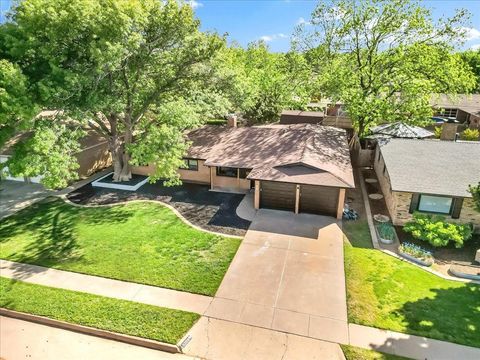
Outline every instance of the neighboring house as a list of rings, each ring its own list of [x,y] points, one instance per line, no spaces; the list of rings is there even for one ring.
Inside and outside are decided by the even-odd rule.
[[[111,165],[111,156],[109,152],[107,141],[91,130],[80,141],[81,150],[75,155],[80,166],[78,170],[79,177],[83,178],[87,177],[93,173]],[[15,144],[29,137],[31,133],[25,132],[17,135],[8,140],[0,150],[0,163],[6,162],[13,152]],[[8,174],[8,169],[4,169],[6,174],[5,179],[19,181],[32,182],[37,183],[41,181],[41,177],[30,178],[18,177],[14,177]]]
[[[476,185],[480,179],[480,143],[475,142],[405,139],[391,139],[377,145],[374,161],[374,167],[392,220],[395,225],[402,225],[412,217],[412,213],[418,211],[428,213],[445,215],[448,220],[460,222],[473,223],[480,230],[480,213],[475,210],[471,195],[467,190],[469,185]]]
[[[303,124],[307,123],[312,124],[320,124],[329,126],[333,126],[349,130],[351,134],[353,127],[351,120],[346,113],[337,106],[323,108],[321,111],[312,111],[290,110],[283,110],[280,117],[280,124]],[[313,105],[319,104],[317,102]]]
[[[470,128],[480,128],[480,94],[460,94],[449,96],[442,94],[437,94],[432,96],[430,103],[436,110],[435,116],[443,116],[456,119],[461,123],[467,124]]]
[[[297,213],[301,212],[322,214],[341,218],[344,204],[345,189],[354,187],[354,180],[345,130],[332,127],[306,124],[298,125],[274,125],[236,128],[231,127],[205,126],[189,133],[188,137],[192,144],[185,159],[186,169],[179,170],[182,181],[209,184],[213,191],[238,192],[247,192],[254,188],[254,208],[271,208],[287,210]],[[152,167],[134,167],[133,173],[147,174],[152,171]]]

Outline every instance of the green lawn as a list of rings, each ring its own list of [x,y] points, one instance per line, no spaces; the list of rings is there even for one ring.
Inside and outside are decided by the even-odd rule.
[[[0,258],[76,272],[141,283],[208,295],[213,295],[218,287],[240,243],[239,239],[228,238],[199,231],[185,224],[169,209],[159,204],[148,202],[138,202],[110,207],[81,208],[70,205],[57,198],[49,198],[26,209],[0,222]]]
[[[365,222],[353,223],[345,222],[345,233],[350,243],[345,245],[345,268],[347,279],[348,316],[350,322],[370,326],[473,346],[480,347],[480,286],[445,280],[367,246],[366,238],[369,230]]]
[[[352,346],[346,345],[340,345],[345,356],[346,360],[403,360],[407,359],[407,358],[379,352],[360,348]]]
[[[50,318],[67,322],[155,340],[169,343],[176,344],[198,319],[200,315],[192,313],[153,306],[123,300],[113,299],[90,294],[42,286],[8,279],[0,277],[0,307],[22,312],[44,316]]]

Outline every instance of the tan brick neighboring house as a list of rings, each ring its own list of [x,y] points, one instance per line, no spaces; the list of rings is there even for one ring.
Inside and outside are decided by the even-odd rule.
[[[460,94],[449,96],[445,94],[437,94],[432,96],[430,103],[434,109],[436,109],[435,115],[450,117],[455,119],[471,128],[480,128],[480,94]]]
[[[399,139],[390,139],[379,145],[376,150],[374,160],[374,167],[392,220],[395,225],[402,225],[412,217],[412,213],[417,211],[444,215],[449,221],[471,223],[480,231],[480,213],[475,211],[471,195],[467,190],[469,184],[477,184],[480,179],[480,143],[474,142],[461,142],[433,140]]]
[[[80,166],[78,170],[78,174],[80,178],[85,178],[94,173],[111,165],[111,156],[109,152],[107,141],[91,130],[79,141],[81,150],[75,155]],[[13,153],[15,145],[29,137],[31,133],[25,132],[16,135],[7,141],[0,150],[0,163],[6,162]],[[19,181],[32,182],[39,183],[42,177],[29,178],[9,176],[7,168],[5,179]]]
[[[243,192],[254,191],[254,206],[287,210],[297,213],[302,212],[322,214],[341,218],[344,204],[345,189],[354,187],[354,182],[345,130],[327,126],[304,124],[296,125],[274,125],[236,128],[231,127],[205,126],[189,133],[188,137],[192,144],[185,159],[187,169],[178,170],[183,181],[209,184],[212,191]],[[151,168],[147,167],[133,168],[134,173],[148,174]]]

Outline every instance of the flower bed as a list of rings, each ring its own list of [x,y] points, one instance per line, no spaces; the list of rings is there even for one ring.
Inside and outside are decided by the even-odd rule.
[[[399,255],[407,259],[423,266],[430,266],[434,263],[434,259],[431,253],[417,245],[405,242],[400,245],[399,250]]]

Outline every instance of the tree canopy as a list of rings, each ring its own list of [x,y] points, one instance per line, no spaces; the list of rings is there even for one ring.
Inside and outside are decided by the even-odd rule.
[[[461,41],[463,33],[460,26],[468,14],[462,9],[451,18],[434,23],[429,10],[421,6],[418,1],[400,0],[367,0],[359,2],[355,1],[334,0],[318,3],[309,23],[301,25],[297,30],[295,43],[296,49],[304,50],[317,76],[317,87],[322,94],[343,102],[359,136],[365,135],[370,127],[382,122],[401,121],[412,123],[422,123],[432,115],[432,111],[429,100],[432,93],[456,93],[470,91],[474,85],[474,80],[471,72],[459,56],[452,53],[452,43]]]
[[[79,128],[96,132],[107,140],[113,159],[115,180],[127,180],[131,177],[130,164],[151,163],[157,168],[151,179],[167,178],[174,183],[178,178],[176,170],[182,163],[181,157],[187,146],[183,131],[199,123],[199,114],[190,95],[202,88],[202,83],[208,79],[209,62],[224,44],[223,39],[214,34],[199,32],[199,23],[189,5],[173,0],[163,2],[155,0],[24,0],[14,8],[11,20],[0,29],[0,53],[22,71],[28,81],[28,90],[32,95],[32,100],[40,106],[63,111],[64,117],[50,121],[60,126],[66,122],[70,125],[50,136],[48,141],[60,144]],[[29,168],[39,170],[26,155],[22,167],[19,155],[9,160],[9,168],[19,174],[25,173]],[[73,176],[74,167],[66,166],[53,186],[65,186],[65,180]],[[48,151],[58,151],[55,156],[61,157],[62,146],[51,146]],[[35,127],[31,130],[46,130],[44,126]],[[24,142],[22,149],[30,144]]]

